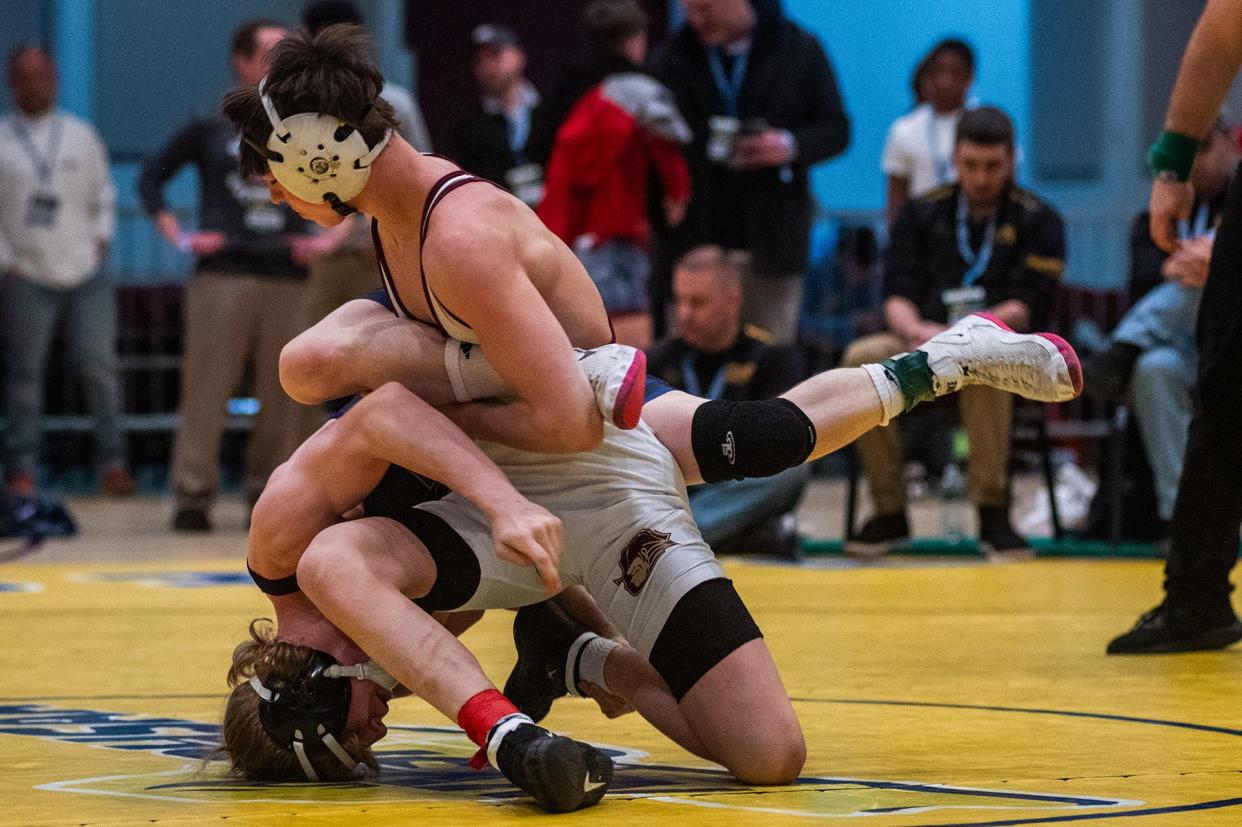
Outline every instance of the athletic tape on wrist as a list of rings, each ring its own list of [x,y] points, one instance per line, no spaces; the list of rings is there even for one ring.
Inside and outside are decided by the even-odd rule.
[[[1172,171],[1180,182],[1188,180],[1200,143],[1197,139],[1178,133],[1165,130],[1149,149],[1147,159],[1150,172],[1154,175],[1167,171]]]

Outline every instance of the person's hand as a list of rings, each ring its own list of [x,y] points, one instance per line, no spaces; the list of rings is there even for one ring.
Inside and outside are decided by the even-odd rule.
[[[182,238],[182,232],[179,224],[174,214],[168,211],[162,211],[154,216],[153,222],[157,230],[164,239],[170,244],[174,246],[179,246]]]
[[[224,233],[217,231],[196,231],[185,236],[190,252],[197,257],[203,257],[210,256],[220,251],[227,244],[227,238]]]
[[[534,566],[548,591],[554,595],[562,590],[558,569],[563,540],[563,528],[560,520],[545,509],[520,496],[516,496],[510,501],[490,504],[492,529],[497,555],[502,559],[525,566]]]
[[[1169,280],[1173,280],[1186,287],[1201,287],[1206,283],[1214,240],[1210,235],[1181,242],[1175,252],[1165,260],[1161,268],[1162,275]]]
[[[1150,233],[1153,240],[1160,248],[1171,254],[1178,248],[1177,235],[1177,221],[1189,219],[1194,197],[1193,186],[1188,182],[1169,181],[1158,178],[1153,181],[1149,204],[1150,220]]]
[[[738,169],[747,170],[768,167],[778,167],[790,163],[794,156],[794,147],[792,138],[787,131],[769,128],[759,132],[738,135],[735,143],[730,165]]]
[[[595,700],[601,711],[607,718],[614,719],[635,711],[634,707],[629,704],[625,699],[604,690],[597,685],[581,680],[577,686],[590,698]]]
[[[293,261],[300,266],[308,266],[321,256],[332,251],[335,247],[333,239],[326,234],[317,235],[294,235],[289,237],[290,250]]]
[[[668,227],[675,227],[681,224],[686,215],[688,207],[688,200],[676,200],[667,197],[663,199],[663,206],[666,223]]]
[[[931,338],[947,329],[947,326],[939,323],[922,320],[916,327],[907,333],[906,337],[906,344],[910,350],[914,350]]]

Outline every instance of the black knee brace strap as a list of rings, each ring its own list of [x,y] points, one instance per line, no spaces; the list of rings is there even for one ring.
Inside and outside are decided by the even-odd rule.
[[[816,428],[803,411],[788,400],[780,398],[758,401],[711,400],[699,406],[693,415],[691,437],[694,454],[705,482],[771,476],[802,464],[813,450],[816,440]]]

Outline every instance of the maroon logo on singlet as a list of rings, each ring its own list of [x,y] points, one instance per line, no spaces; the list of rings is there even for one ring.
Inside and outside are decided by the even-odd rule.
[[[647,581],[656,563],[666,550],[674,546],[671,535],[650,529],[643,529],[630,541],[622,553],[619,562],[621,577],[614,580],[614,584],[624,585],[625,589],[632,595],[637,596]]]

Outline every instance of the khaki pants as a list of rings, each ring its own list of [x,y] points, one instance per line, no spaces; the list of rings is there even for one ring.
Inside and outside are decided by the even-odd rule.
[[[1010,443],[1012,396],[1006,392],[979,386],[964,388],[958,395],[960,416],[970,442],[968,478],[971,500],[978,506],[1005,506],[1008,501],[1008,466]],[[857,440],[856,444],[877,514],[894,514],[905,510],[905,489],[903,481],[900,435],[896,419],[887,426],[874,429]],[[899,337],[886,333],[864,337],[851,344],[843,357],[843,366],[851,367],[880,362],[905,350],[905,343]]]
[[[771,334],[773,344],[786,345],[797,341],[802,297],[805,278],[803,273],[779,275],[756,275],[753,270],[750,254],[743,251],[729,251],[737,256],[742,267],[743,306],[741,316],[742,323],[755,325]]]
[[[181,368],[181,392],[171,472],[177,507],[207,509],[214,500],[218,487],[220,445],[227,420],[227,400],[241,388],[247,365],[253,360],[254,394],[260,405],[249,439],[244,480],[245,493],[251,505],[258,498],[269,476],[322,421],[321,412],[297,404],[284,394],[279,382],[278,365],[281,348],[302,330],[305,284],[301,280],[259,277],[243,274],[204,273],[195,275],[187,286],[184,307],[184,349]]]
[[[374,249],[368,248],[346,248],[338,249],[319,258],[312,264],[306,292],[306,316],[304,327],[309,328],[348,301],[360,298],[370,291],[383,287]]]

